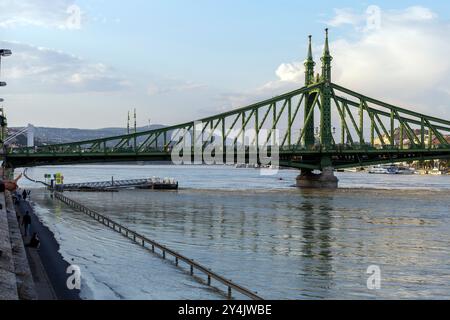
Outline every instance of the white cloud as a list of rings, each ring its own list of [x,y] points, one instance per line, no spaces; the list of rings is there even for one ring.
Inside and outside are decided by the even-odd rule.
[[[61,92],[102,92],[119,90],[129,86],[126,80],[116,75],[115,71],[101,63],[90,63],[78,57],[59,51],[16,42],[10,42],[0,41],[0,47],[11,48],[14,54],[7,59],[3,65],[3,77],[8,83],[8,91],[13,92],[24,92],[33,93],[52,92],[56,93]]]
[[[450,44],[447,39],[450,28],[450,24],[439,19],[437,15],[427,8],[419,7],[411,7],[401,11],[381,11],[380,25],[375,29],[359,29],[357,39],[340,39],[331,43],[334,57],[334,74],[333,81],[360,92],[391,102],[429,114],[449,117],[449,107],[441,89],[450,87],[450,59]]]
[[[259,87],[243,92],[233,92],[223,93],[218,96],[216,100],[221,107],[215,109],[220,112],[228,111],[230,107],[235,108],[246,106],[257,101],[264,100],[268,98],[303,86],[304,78],[304,72],[305,68],[302,62],[293,62],[291,63],[282,63],[275,72],[277,79],[266,83]]]
[[[301,74],[304,70],[304,67],[302,63],[282,63],[275,72],[281,82],[282,81],[293,82],[291,81],[297,82],[301,80],[302,78]]]
[[[355,25],[353,26],[360,24],[364,19],[363,15],[357,14],[351,9],[349,8],[344,8],[342,9],[334,9],[335,14],[333,18],[328,21],[327,24],[333,27],[338,27],[344,25]]]
[[[430,9],[425,7],[417,6],[412,6],[402,11],[396,10],[390,12],[386,15],[386,19],[392,21],[399,22],[401,23],[411,21],[415,22],[420,21],[427,21],[435,19],[439,16]]]
[[[368,31],[362,27],[367,27],[374,19],[379,20],[380,23],[388,23],[395,22],[399,23],[423,21],[429,21],[437,18],[437,14],[428,8],[420,6],[415,6],[409,7],[403,10],[396,10],[382,11],[380,7],[373,5],[371,5],[363,12],[356,13],[352,8],[341,8],[334,9],[334,16],[324,23],[332,27],[339,27],[347,25],[350,25],[361,31]]]
[[[166,79],[159,79],[149,84],[147,88],[147,94],[151,96],[161,95],[171,93],[178,92],[182,92],[194,90],[203,89],[207,87],[206,85],[196,83],[188,81],[184,81],[177,79],[164,78]]]
[[[450,26],[448,22],[440,20],[437,14],[427,8],[417,6],[399,10],[381,10],[371,5],[366,12],[356,13],[349,9],[335,10],[335,16],[327,23],[335,27],[348,25],[352,26],[352,32],[342,38],[331,41],[330,45],[333,57],[333,82],[367,95],[428,114],[449,118],[450,106],[448,102],[450,91],[450,44],[448,37]],[[261,97],[267,97],[303,86],[304,72],[303,62],[297,61],[288,63],[282,63],[275,72],[277,79],[249,92],[228,95],[229,104],[234,106],[244,101],[253,101]],[[322,45],[314,48],[316,59],[316,73],[320,71],[320,60]],[[333,40],[333,28],[329,37]],[[378,13],[377,20],[371,15]]]
[[[11,28],[23,26],[44,27],[48,28],[71,29],[80,29],[82,14],[80,7],[76,5],[74,0],[0,0],[0,27],[5,28]]]

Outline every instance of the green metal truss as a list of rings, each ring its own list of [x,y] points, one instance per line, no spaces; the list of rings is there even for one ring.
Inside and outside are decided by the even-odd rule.
[[[12,167],[62,163],[83,163],[105,161],[158,160],[170,160],[172,149],[182,143],[189,143],[188,148],[203,151],[219,138],[222,152],[230,148],[244,152],[247,160],[252,150],[257,153],[263,147],[269,145],[277,131],[279,138],[276,144],[280,150],[280,165],[310,170],[328,167],[341,168],[404,161],[450,158],[450,141],[446,137],[450,132],[450,121],[429,116],[377,100],[335,84],[331,80],[331,63],[332,59],[329,48],[327,31],[324,53],[322,59],[322,75],[314,78],[314,65],[310,40],[307,58],[305,62],[305,87],[247,106],[198,120],[149,131],[92,140],[27,148],[16,148],[7,150],[6,163]],[[245,133],[251,128],[256,134],[250,141],[246,141]],[[194,138],[189,140],[181,139],[187,135]],[[247,148],[240,148],[244,143]],[[221,133],[214,135],[212,131]]]

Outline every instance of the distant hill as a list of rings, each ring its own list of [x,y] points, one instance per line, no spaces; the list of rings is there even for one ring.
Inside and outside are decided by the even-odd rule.
[[[40,127],[35,127],[35,134],[34,132],[35,139],[34,144],[37,146],[75,142],[117,136],[124,135],[128,132],[126,128],[118,128],[114,127],[110,128],[94,129],[61,128]],[[12,147],[21,147],[27,145],[27,139],[26,135],[21,135],[9,142],[8,145]],[[138,132],[142,132],[167,127],[163,125],[153,125],[149,126],[136,128]],[[11,136],[15,133],[23,129],[23,127],[8,127],[8,135]],[[161,146],[164,142],[164,137],[162,134],[158,139],[158,144]],[[147,137],[141,137],[137,139],[137,143],[143,143]],[[228,144],[232,144],[234,140],[229,138],[227,140]],[[170,131],[168,135],[169,137],[174,132]],[[114,145],[116,142],[110,142]],[[131,132],[135,131],[131,128]]]
[[[127,133],[127,128],[113,128],[91,129],[61,128],[35,127],[35,143],[36,145],[64,143],[87,140],[123,135]],[[150,126],[136,128],[139,133],[140,132],[156,129],[163,128],[163,125],[152,125]],[[26,145],[26,136],[21,136],[11,142],[20,145]],[[14,127],[8,128],[10,135],[24,128],[22,127]],[[131,129],[133,133],[135,129]]]

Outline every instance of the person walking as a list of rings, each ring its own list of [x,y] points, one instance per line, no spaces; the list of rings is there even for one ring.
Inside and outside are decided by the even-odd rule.
[[[23,200],[26,201],[28,195],[26,190],[24,188],[22,195]]]
[[[28,211],[27,210],[25,216],[23,216],[22,220],[22,224],[24,227],[24,236],[26,237],[28,235],[30,226],[31,226],[31,216],[30,216]]]

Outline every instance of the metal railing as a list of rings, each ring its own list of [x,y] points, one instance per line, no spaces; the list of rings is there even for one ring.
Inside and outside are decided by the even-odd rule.
[[[47,187],[51,187],[50,186],[48,183],[38,180],[33,179],[30,177],[29,177],[27,173],[28,169],[27,167],[23,172],[23,176],[28,180],[34,183],[41,184]]]
[[[162,259],[166,260],[168,255],[173,256],[176,267],[180,265],[180,261],[188,265],[190,269],[190,275],[194,276],[194,270],[201,271],[207,278],[206,282],[209,287],[213,279],[226,286],[227,288],[227,296],[230,300],[232,297],[232,289],[254,300],[264,300],[257,293],[250,290],[229,280],[205,267],[192,259],[190,259],[183,255],[142,235],[137,233],[101,214],[55,191],[54,196],[61,201],[71,207],[89,216],[95,220],[126,237],[134,242],[156,254],[158,249],[160,251]],[[217,286],[216,288],[220,290]]]

